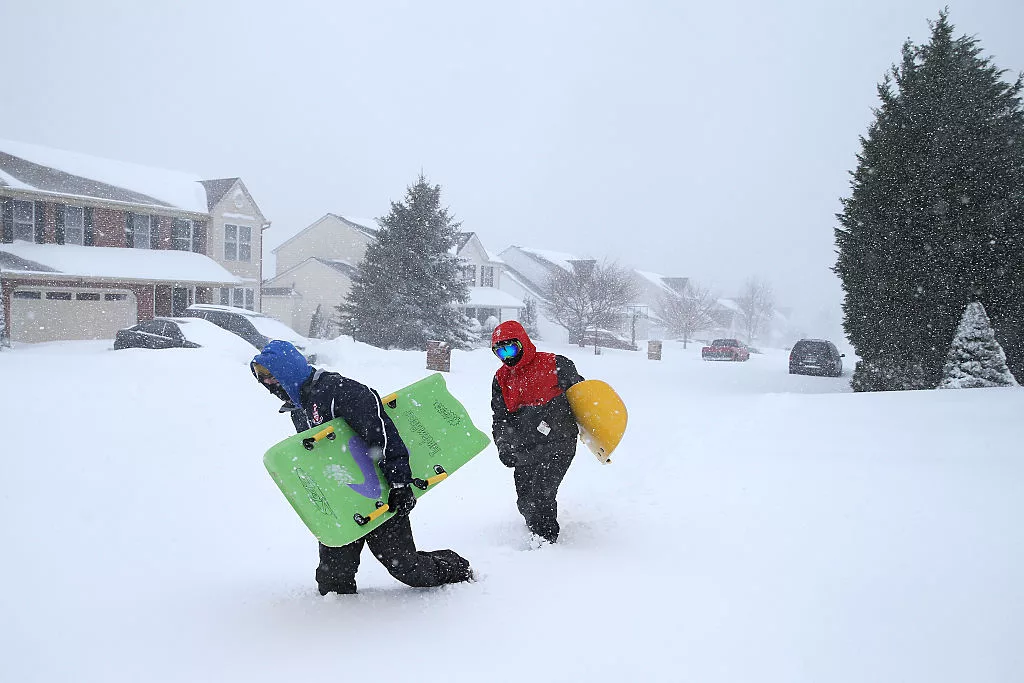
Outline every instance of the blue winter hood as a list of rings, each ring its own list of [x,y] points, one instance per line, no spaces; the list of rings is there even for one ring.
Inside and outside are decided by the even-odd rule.
[[[263,349],[261,353],[255,356],[251,364],[259,364],[266,368],[282,386],[295,406],[301,407],[300,390],[304,382],[314,371],[305,358],[292,344],[286,341],[276,340],[269,342]]]

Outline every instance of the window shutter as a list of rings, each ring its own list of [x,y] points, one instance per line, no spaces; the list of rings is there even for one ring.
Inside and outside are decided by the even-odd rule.
[[[159,233],[159,216],[155,215],[151,215],[149,219],[150,221],[150,248],[156,250],[162,248]]]
[[[193,221],[192,243],[191,247],[193,252],[205,254],[205,238],[206,224],[198,221]]]
[[[133,214],[130,212],[125,212],[125,227],[126,245],[129,249],[134,247],[134,243],[133,220],[132,222]]]
[[[83,211],[83,244],[86,246],[92,246],[94,242],[92,211],[92,207],[85,207]]]
[[[36,201],[34,207],[35,221],[34,228],[35,226],[34,242],[40,244],[45,243],[45,229],[46,207],[46,202]]]
[[[56,244],[65,244],[64,220],[65,218],[65,206],[62,204],[55,204],[54,206],[56,214],[55,231]]]
[[[13,200],[9,198],[4,198],[0,200],[0,221],[2,221],[2,231],[0,231],[0,242],[5,243],[11,243],[13,240]]]

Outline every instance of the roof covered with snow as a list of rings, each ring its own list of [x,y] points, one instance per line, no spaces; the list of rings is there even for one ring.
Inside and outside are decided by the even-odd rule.
[[[656,287],[670,293],[677,293],[668,283],[662,275],[649,271],[635,270],[634,272],[645,280],[649,282]]]
[[[726,298],[717,298],[717,304],[722,307],[736,312],[741,312],[741,308],[735,300]]]
[[[383,227],[376,219],[372,219],[348,216],[344,216],[339,214],[332,214],[357,228],[369,236],[376,237],[376,233]]]
[[[526,305],[521,300],[510,294],[501,290],[491,287],[469,287],[470,296],[469,301],[463,305],[474,307],[522,308]]]
[[[241,284],[241,280],[205,255],[186,251],[135,249],[71,245],[39,244],[23,241],[16,241],[9,244],[0,244],[0,272],[7,274],[34,274],[72,276],[94,279],[127,281],[168,282],[195,284]],[[31,265],[26,267],[26,262],[43,267],[35,271]]]
[[[181,172],[155,168],[15,141],[0,140],[0,180],[6,186],[18,189],[136,204],[178,209],[199,213],[208,213],[206,189],[198,176]]]
[[[534,257],[539,258],[569,272],[573,272],[572,262],[588,261],[592,259],[582,259],[577,256],[568,253],[524,247],[516,247],[521,251]]]
[[[346,276],[351,279],[355,277],[358,272],[358,267],[353,265],[346,261],[339,259],[329,259],[318,257],[313,257],[318,261],[345,275]]]
[[[200,181],[206,191],[207,199],[207,209],[212,211],[213,208],[224,196],[240,179],[236,177],[231,178],[204,180]]]

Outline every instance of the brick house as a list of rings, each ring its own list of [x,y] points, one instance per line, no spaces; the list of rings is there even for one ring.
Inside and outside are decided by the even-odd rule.
[[[239,178],[204,180],[187,174],[135,165],[22,143],[0,140],[0,300],[4,311],[2,335],[16,342],[113,338],[116,330],[156,316],[179,316],[191,303],[226,303],[258,310],[262,264],[262,231],[270,226]]]

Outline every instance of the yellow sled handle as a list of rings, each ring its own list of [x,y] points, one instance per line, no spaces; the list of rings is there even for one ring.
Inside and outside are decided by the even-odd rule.
[[[424,479],[414,478],[412,482],[415,486],[421,490],[425,490],[431,486],[442,481],[448,477],[448,474],[440,464],[438,464],[433,467],[435,475]]]
[[[354,521],[359,525],[363,526],[375,520],[390,510],[389,506],[385,503],[378,501],[376,509],[368,515],[364,516],[358,513],[353,514]]]
[[[307,450],[312,450],[315,444],[325,438],[333,441],[336,437],[335,431],[333,426],[328,426],[311,437],[304,438],[302,442],[304,447]]]
[[[426,490],[431,486],[447,478],[448,474],[440,464],[436,464],[433,469],[436,474],[426,479],[413,478],[412,484],[421,490]],[[356,513],[352,516],[354,520],[358,525],[363,526],[375,520],[385,513],[389,511],[389,506],[381,501],[377,501],[377,506],[375,510],[366,516]]]

